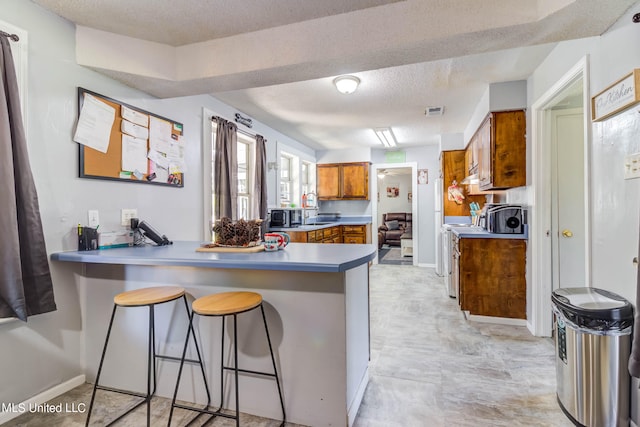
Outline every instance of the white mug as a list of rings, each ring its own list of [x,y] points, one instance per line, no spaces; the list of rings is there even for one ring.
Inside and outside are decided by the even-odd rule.
[[[273,237],[267,237],[266,239],[265,237],[264,245],[265,251],[277,251],[279,248],[279,242],[277,238]]]

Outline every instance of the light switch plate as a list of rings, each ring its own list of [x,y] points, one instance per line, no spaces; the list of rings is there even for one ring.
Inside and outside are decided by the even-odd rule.
[[[137,209],[122,209],[121,212],[121,225],[124,226],[129,226],[130,224],[130,220],[133,218],[138,218]]]
[[[98,226],[99,224],[99,211],[97,210],[88,210],[88,226],[94,228]]]
[[[624,175],[624,179],[631,179],[640,178],[640,153],[628,154],[630,155],[625,156],[625,165],[624,163],[625,170]]]

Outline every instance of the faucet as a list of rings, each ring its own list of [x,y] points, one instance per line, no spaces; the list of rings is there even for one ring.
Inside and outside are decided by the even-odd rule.
[[[307,209],[309,209],[309,204],[310,196],[312,196],[313,204],[316,205],[311,208],[318,210],[317,209],[317,196],[315,192],[308,192],[310,193],[306,193],[307,199],[307,207],[303,211],[303,225],[306,225],[307,218],[309,217],[309,213]]]

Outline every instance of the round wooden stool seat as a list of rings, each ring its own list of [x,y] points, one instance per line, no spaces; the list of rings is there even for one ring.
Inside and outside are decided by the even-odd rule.
[[[154,287],[138,289],[117,294],[114,298],[114,304],[121,306],[142,306],[163,303],[182,297],[185,293],[185,289],[178,286],[161,286],[159,287]]]
[[[208,295],[197,299],[192,304],[192,308],[194,312],[200,315],[204,315],[217,316],[235,314],[250,310],[259,306],[262,302],[262,297],[260,294],[253,292],[237,291],[239,292],[227,292]]]

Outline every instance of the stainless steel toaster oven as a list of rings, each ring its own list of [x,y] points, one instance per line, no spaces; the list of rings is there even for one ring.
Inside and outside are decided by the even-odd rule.
[[[526,231],[524,228],[526,221],[525,211],[522,206],[514,205],[498,205],[500,206],[491,207],[486,214],[486,228],[490,233],[505,234],[522,234]]]

